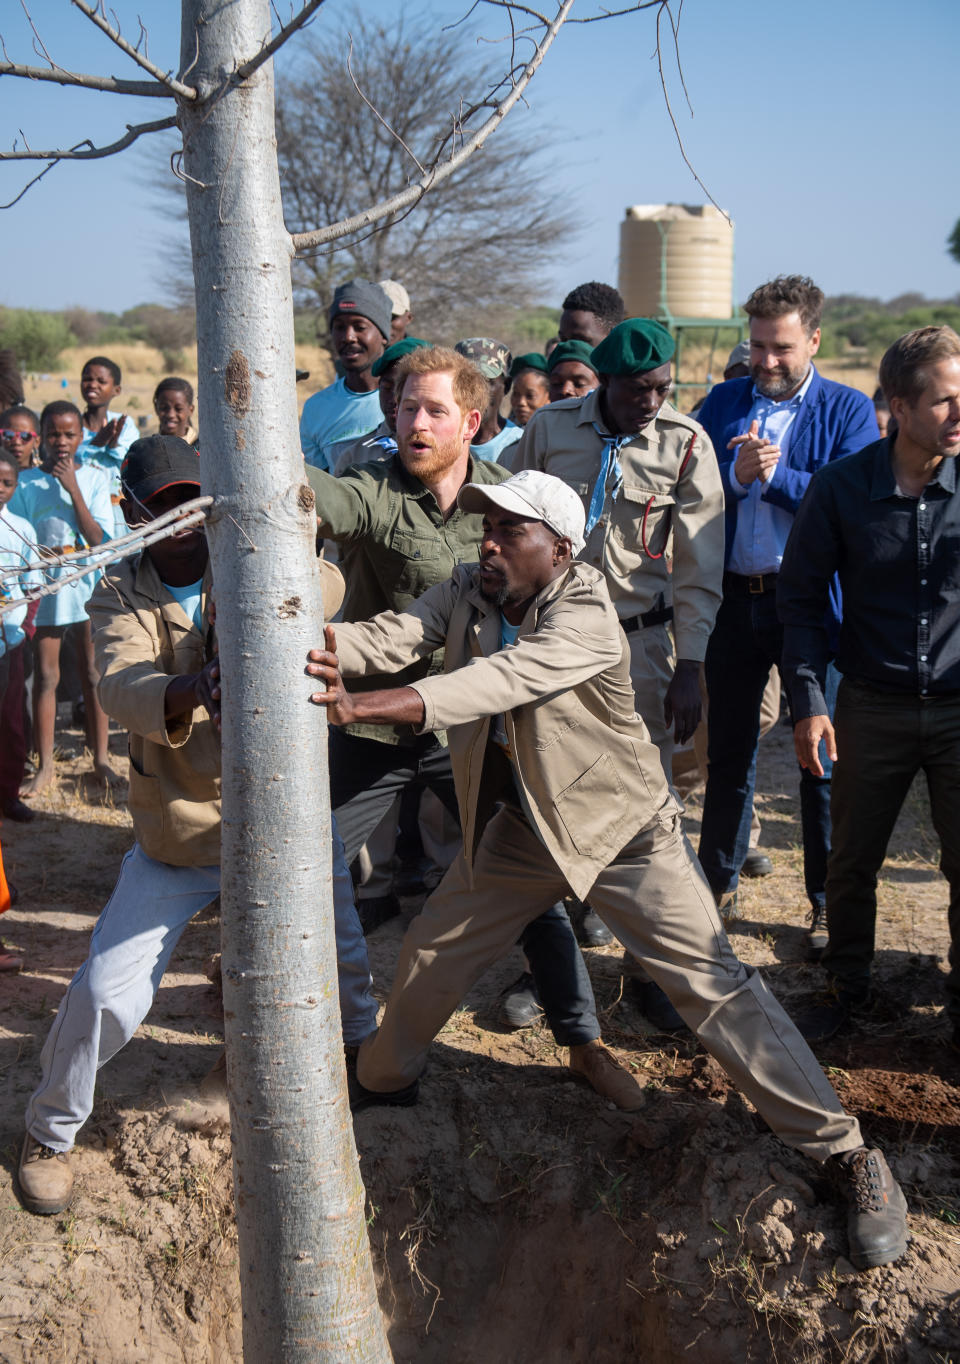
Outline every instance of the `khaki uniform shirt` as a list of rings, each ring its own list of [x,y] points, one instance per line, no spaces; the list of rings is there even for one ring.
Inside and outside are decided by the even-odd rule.
[[[86,607],[92,625],[99,701],[106,714],[129,731],[129,808],[137,841],[150,858],[175,866],[219,866],[221,815],[221,739],[204,707],[167,721],[164,712],[165,692],[173,677],[199,672],[213,656],[213,629],[207,625],[202,634],[161,582],[151,559],[144,553],[108,568]],[[320,562],[325,615],[335,612],[342,596],[342,580],[336,568]],[[201,603],[205,619],[211,583],[209,564],[203,580]]]
[[[419,479],[407,473],[397,455],[386,460],[350,469],[340,479],[309,465],[306,474],[316,494],[319,534],[338,542],[346,585],[343,615],[345,621],[365,621],[382,611],[403,611],[430,588],[445,581],[459,562],[477,560],[482,526],[482,516],[455,508],[445,521],[434,496]],[[412,745],[418,739],[410,726],[389,727],[358,724],[347,727],[350,733],[394,744]],[[466,481],[495,485],[510,476],[507,469],[470,457]],[[405,685],[443,668],[442,648],[435,657],[415,662],[392,684]],[[376,689],[385,683],[371,676],[357,685],[358,690]]]
[[[103,711],[129,732],[129,807],[136,839],[149,857],[176,866],[213,866],[220,862],[220,738],[204,708],[168,721],[164,717],[164,696],[172,677],[199,672],[213,655],[213,632],[208,626],[203,635],[163,586],[149,556],[143,553],[107,569],[86,607],[92,624],[96,667],[99,674],[98,695]],[[210,589],[209,564],[201,593],[204,618]]]
[[[579,558],[602,570],[619,617],[624,620],[672,606],[676,655],[702,662],[721,598],[724,548],[724,507],[721,481],[712,444],[700,425],[664,402],[656,419],[621,448],[618,456],[623,472],[623,487],[613,499],[609,479],[602,514]],[[561,400],[538,410],[528,423],[514,459],[514,469],[537,468],[561,478],[579,494],[588,513],[595,485],[601,471],[604,443],[593,423],[606,433],[599,406],[599,389],[580,399]],[[679,468],[693,445],[682,476]],[[672,536],[672,560],[668,553]]]
[[[468,866],[497,799],[504,796],[503,782],[497,782],[499,749],[490,757],[491,716],[503,715],[515,782],[526,815],[577,896],[585,899],[598,875],[670,799],[657,750],[635,709],[627,643],[600,571],[577,561],[569,571],[538,594],[523,619],[516,644],[500,650],[500,611],[481,595],[476,565],[460,565],[451,576],[401,613],[382,615],[370,622],[338,628],[339,659],[345,676],[393,673],[397,682],[412,659],[426,657],[445,646],[445,673],[413,683],[425,705],[424,731],[447,728]]]

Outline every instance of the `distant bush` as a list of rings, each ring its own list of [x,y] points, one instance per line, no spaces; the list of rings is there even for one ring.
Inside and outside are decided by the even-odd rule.
[[[55,368],[61,352],[74,343],[74,337],[62,314],[30,310],[10,309],[0,311],[0,347],[12,350],[22,371],[43,371]]]
[[[170,308],[157,304],[142,304],[121,314],[120,323],[131,339],[144,341],[162,352],[165,366],[173,371],[183,365],[183,349],[196,341],[195,316],[193,310],[185,307]]]
[[[298,310],[294,314],[294,333],[295,343],[299,345],[318,345],[318,327],[319,315],[316,309]]]
[[[948,325],[960,331],[960,298],[949,300],[930,300],[917,293],[906,293],[886,302],[873,298],[844,295],[827,299],[824,308],[821,354],[826,358],[855,350],[864,351],[871,360],[878,360],[890,345],[905,333],[921,327]]]
[[[103,330],[106,319],[104,314],[81,307],[73,307],[66,310],[63,314],[64,319],[78,344],[82,345],[95,343]]]

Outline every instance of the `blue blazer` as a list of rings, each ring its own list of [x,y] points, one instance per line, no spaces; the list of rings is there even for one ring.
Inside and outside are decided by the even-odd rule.
[[[815,368],[810,387],[789,433],[788,448],[765,495],[766,500],[795,515],[814,473],[826,463],[857,452],[880,438],[872,402],[866,395],[848,386],[822,378]],[[730,470],[738,452],[727,448],[729,440],[748,431],[748,415],[753,404],[753,379],[747,376],[719,384],[709,392],[696,418],[707,431],[716,452],[725,494],[725,566],[728,562],[736,526],[737,507],[741,499],[730,491]],[[829,633],[834,640],[840,617],[840,587],[835,578],[831,587]]]

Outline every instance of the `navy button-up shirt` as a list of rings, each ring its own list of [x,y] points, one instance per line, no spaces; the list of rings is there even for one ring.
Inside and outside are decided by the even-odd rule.
[[[955,458],[945,457],[919,498],[899,493],[892,470],[890,440],[884,439],[821,469],[814,476],[799,509],[787,545],[778,582],[778,609],[785,627],[784,672],[793,703],[795,720],[827,712],[822,689],[829,652],[825,623],[830,579],[837,572],[843,594],[843,615],[835,663],[845,677],[877,689],[926,697],[960,693],[960,507]]]

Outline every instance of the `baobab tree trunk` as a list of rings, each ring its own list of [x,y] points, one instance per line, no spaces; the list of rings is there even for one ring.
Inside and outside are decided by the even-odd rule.
[[[235,68],[260,50],[271,32],[269,0],[183,0],[182,67],[201,99],[179,103],[196,293],[203,488],[217,499],[208,520],[223,683],[223,830],[222,863],[223,978],[245,1356],[253,1364],[324,1359],[378,1362],[390,1359],[374,1285],[358,1166],[347,1099],[339,1014],[330,869],[330,817],[324,718],[306,700],[314,684],[304,675],[305,654],[323,638],[312,494],[304,485],[296,407],[290,239],[283,225],[274,134],[274,92],[270,62],[241,84],[229,84]]]

